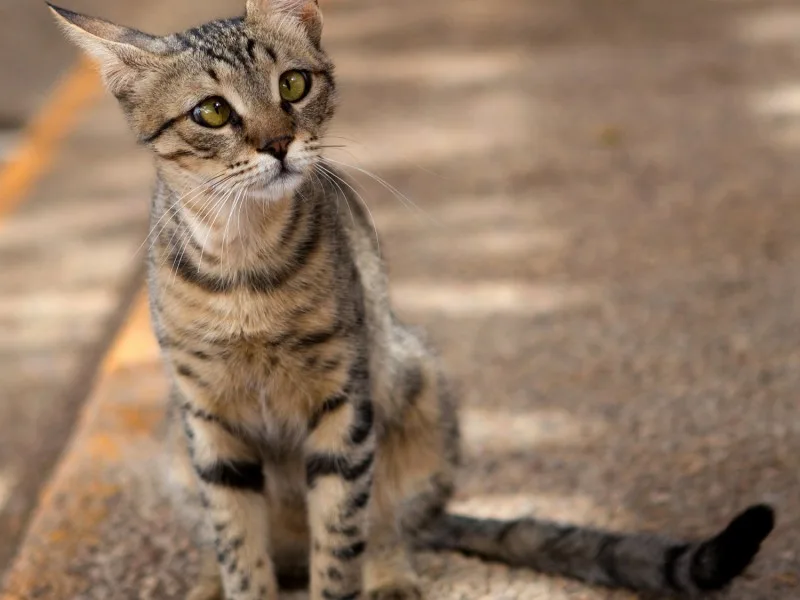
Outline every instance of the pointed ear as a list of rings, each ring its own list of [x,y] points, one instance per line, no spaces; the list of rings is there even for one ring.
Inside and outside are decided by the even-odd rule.
[[[280,15],[293,17],[303,25],[312,41],[317,45],[321,40],[323,20],[318,0],[247,0],[246,9],[247,18],[254,20],[266,18],[270,15]]]
[[[155,66],[157,56],[165,54],[168,50],[168,45],[162,39],[100,19],[79,14],[47,3],[60,26],[71,40],[99,62],[104,81],[111,92],[115,95],[125,87],[130,78],[135,76],[149,66]]]

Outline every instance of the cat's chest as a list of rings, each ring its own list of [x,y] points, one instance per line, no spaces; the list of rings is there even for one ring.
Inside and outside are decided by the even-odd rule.
[[[290,344],[276,344],[274,339],[269,336],[257,336],[252,338],[240,337],[231,338],[214,366],[215,395],[226,398],[226,405],[246,419],[266,424],[281,423],[290,428],[305,426],[310,416],[320,401],[339,391],[343,380],[335,372],[327,373],[308,368],[306,355],[292,350]]]
[[[209,357],[200,363],[190,365],[192,370],[199,370],[208,395],[235,419],[251,422],[306,422],[310,413],[318,403],[338,391],[343,381],[341,372],[349,353],[349,343],[341,340],[337,329],[339,306],[330,293],[321,303],[299,290],[286,286],[271,293],[256,294],[245,291],[214,295],[206,294],[188,298],[185,290],[166,289],[160,299],[159,321],[167,337],[181,340],[175,356],[191,355]]]
[[[231,338],[224,345],[217,347],[215,357],[198,366],[197,375],[203,382],[195,400],[226,422],[233,424],[253,443],[263,448],[266,454],[280,454],[295,446],[304,437],[308,421],[308,417],[316,392],[314,382],[302,377],[290,362],[256,338],[243,339]]]
[[[200,320],[205,328],[219,337],[229,338],[238,356],[244,359],[259,355],[259,344],[265,344],[272,338],[279,335],[292,325],[293,317],[293,308],[301,299],[298,294],[294,297],[287,293],[255,294],[244,291],[215,296],[205,297],[202,302]]]
[[[302,366],[289,351],[274,342],[275,333],[270,332],[262,335],[252,336],[237,335],[231,337],[222,345],[219,362],[224,372],[223,379],[241,397],[256,401],[260,404],[272,405],[276,403],[276,399],[286,399],[296,404],[302,402],[303,398],[312,392],[315,381],[304,376]]]

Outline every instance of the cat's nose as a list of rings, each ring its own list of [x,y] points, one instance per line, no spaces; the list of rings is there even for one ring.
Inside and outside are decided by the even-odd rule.
[[[283,161],[288,151],[289,146],[293,140],[293,136],[285,135],[268,140],[259,148],[259,152],[267,153],[278,160]]]

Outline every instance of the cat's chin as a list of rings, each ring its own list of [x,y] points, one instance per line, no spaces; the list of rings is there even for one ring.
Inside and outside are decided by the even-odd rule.
[[[304,174],[297,172],[283,172],[261,186],[257,186],[251,187],[248,194],[253,200],[265,202],[275,202],[292,196],[302,183],[304,179]]]

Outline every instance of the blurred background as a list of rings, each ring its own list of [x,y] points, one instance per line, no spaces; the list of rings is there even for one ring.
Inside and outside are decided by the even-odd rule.
[[[326,17],[324,43],[336,62],[342,103],[330,134],[347,147],[332,157],[344,163],[375,218],[390,269],[393,297],[403,318],[426,327],[462,391],[466,455],[457,508],[481,515],[536,515],[623,530],[660,530],[678,537],[708,535],[749,502],[774,502],[780,523],[752,570],[729,594],[739,600],[790,600],[800,595],[800,117],[800,4],[793,0],[320,0]],[[114,102],[102,92],[93,68],[64,41],[42,2],[3,0],[0,6],[0,512],[0,575],[5,574],[1,600],[36,598],[178,598],[197,569],[196,555],[158,489],[163,380],[141,300],[141,260],[153,174],[148,154],[135,146]],[[433,599],[590,599],[630,597],[459,557],[425,555],[419,563]],[[61,0],[67,7],[155,33],[165,33],[242,12],[242,2],[231,0]]]

